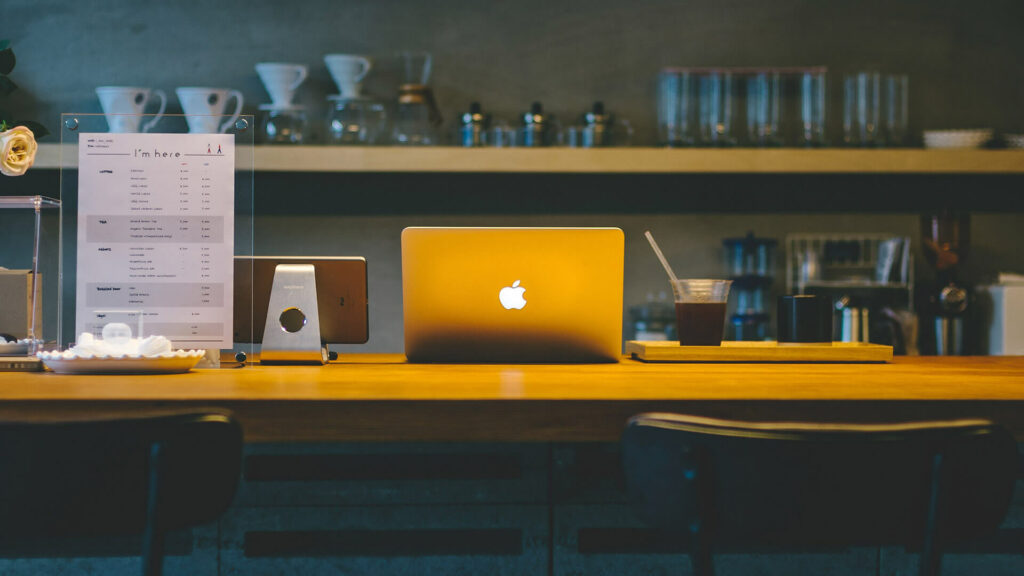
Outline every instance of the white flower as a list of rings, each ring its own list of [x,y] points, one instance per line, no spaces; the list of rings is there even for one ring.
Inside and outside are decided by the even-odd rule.
[[[38,147],[32,131],[23,126],[18,126],[0,133],[0,169],[0,173],[9,176],[19,176],[23,174],[33,165]]]

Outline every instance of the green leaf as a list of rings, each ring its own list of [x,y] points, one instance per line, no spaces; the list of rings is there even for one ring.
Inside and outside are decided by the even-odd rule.
[[[0,40],[0,51],[8,49],[10,45],[10,40]]]
[[[0,48],[0,74],[6,75],[12,72],[16,63],[16,59],[13,50],[9,48]]]
[[[12,123],[12,126],[24,126],[33,132],[36,139],[43,138],[51,133],[41,124],[37,122],[24,120],[20,120]]]
[[[0,76],[0,97],[5,97],[9,95],[17,89],[17,85],[11,80],[5,76]]]

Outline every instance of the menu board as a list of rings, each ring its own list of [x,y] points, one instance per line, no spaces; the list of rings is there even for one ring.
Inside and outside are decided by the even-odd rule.
[[[179,348],[230,348],[232,344],[234,205],[234,135],[202,134],[82,133],[79,142],[76,305],[76,333],[89,332],[99,335],[104,323],[132,317],[133,332],[140,321],[145,333],[136,336],[163,335]]]

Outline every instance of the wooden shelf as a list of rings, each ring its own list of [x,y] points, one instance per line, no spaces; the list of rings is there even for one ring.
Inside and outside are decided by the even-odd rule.
[[[584,149],[556,148],[490,148],[424,147],[420,148],[388,147],[284,146],[257,145],[254,154],[256,170],[271,172],[384,172],[393,173],[426,172],[455,173],[622,173],[645,174],[688,173],[764,173],[809,174],[876,173],[939,174],[962,173],[979,174],[1024,173],[1024,150],[944,150],[898,149],[864,150],[830,149],[676,149],[650,148]],[[55,169],[60,167],[60,144],[42,144],[37,155],[35,169]]]

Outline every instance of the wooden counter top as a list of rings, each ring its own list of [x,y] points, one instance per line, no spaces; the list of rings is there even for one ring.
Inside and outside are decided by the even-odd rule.
[[[898,358],[890,364],[646,364],[630,360],[604,365],[409,365],[401,355],[345,355],[340,362],[324,367],[253,367],[195,371],[179,376],[68,376],[49,373],[0,373],[0,418],[46,419],[132,413],[148,409],[218,406],[234,410],[244,424],[248,441],[607,441],[617,439],[626,418],[637,412],[653,410],[678,411],[737,418],[868,421],[983,416],[1003,422],[1024,439],[1024,357]]]

